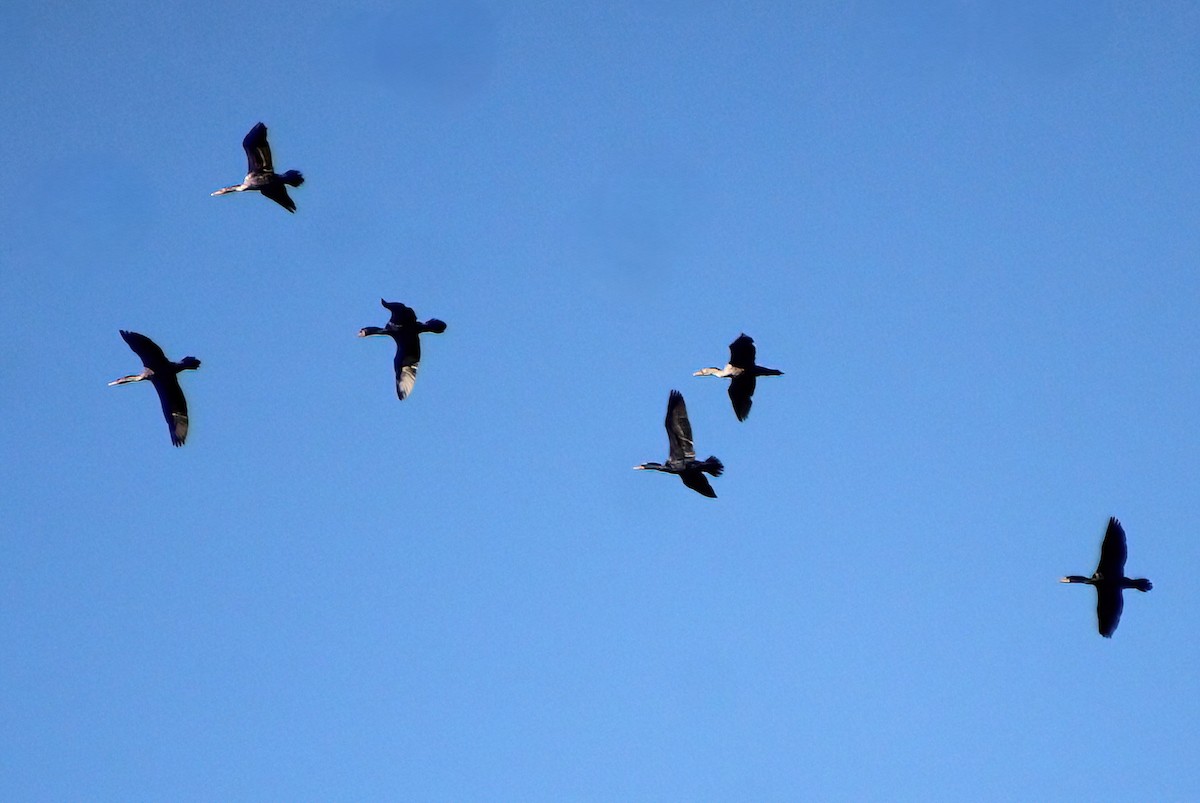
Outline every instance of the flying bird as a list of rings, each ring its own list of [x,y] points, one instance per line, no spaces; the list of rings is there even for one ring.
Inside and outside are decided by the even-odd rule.
[[[379,336],[389,336],[396,342],[396,353],[394,361],[396,391],[399,399],[403,400],[411,393],[414,386],[421,354],[420,335],[426,332],[440,334],[446,331],[446,323],[437,319],[431,319],[423,323],[418,321],[414,310],[402,303],[380,300],[381,305],[390,312],[390,321],[383,327],[364,326],[358,333],[358,337]]]
[[[1117,518],[1110,518],[1102,544],[1100,561],[1092,577],[1076,576],[1063,577],[1060,582],[1089,584],[1095,587],[1097,595],[1097,613],[1099,634],[1109,639],[1117,627],[1123,610],[1123,589],[1136,589],[1144,593],[1152,589],[1152,583],[1145,578],[1133,579],[1123,576],[1127,555],[1126,534]]]
[[[716,493],[703,473],[717,477],[721,476],[724,466],[714,455],[702,461],[696,461],[691,428],[683,396],[676,390],[670,390],[665,422],[669,443],[669,456],[665,464],[647,463],[632,467],[636,470],[652,470],[678,475],[686,486],[707,497],[716,498]]]
[[[270,148],[267,141],[267,127],[259,121],[243,139],[243,147],[247,155],[248,172],[241,184],[222,188],[210,194],[214,196],[235,192],[256,191],[279,204],[294,214],[296,206],[288,194],[287,186],[298,187],[304,183],[303,175],[298,170],[289,170],[281,175],[274,173]]]
[[[120,330],[121,336],[143,363],[145,369],[139,374],[126,376],[110,382],[109,386],[131,383],[149,379],[157,391],[173,445],[177,447],[182,446],[186,439],[189,424],[187,404],[177,377],[181,371],[197,369],[201,363],[196,357],[188,356],[177,362],[169,361],[160,347],[147,337],[135,332]]]
[[[728,364],[724,368],[708,367],[695,372],[693,376],[714,376],[731,379],[728,389],[728,394],[738,420],[743,421],[748,417],[752,403],[752,397],[755,391],[757,377],[783,375],[782,371],[756,365],[756,348],[752,338],[743,333],[730,344],[730,356]]]

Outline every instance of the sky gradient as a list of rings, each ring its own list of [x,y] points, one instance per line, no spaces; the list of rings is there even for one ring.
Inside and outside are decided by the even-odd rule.
[[[1188,3],[934,2],[925,3],[489,2],[209,5],[17,3],[0,8],[0,61],[9,80],[0,101],[0,292],[5,342],[0,427],[0,798],[7,800],[770,800],[1061,799],[1084,790],[1097,799],[1197,800],[1198,611],[1197,471],[1200,107],[1200,12]],[[188,444],[172,449],[151,387],[105,385],[140,368],[117,331],[130,328],[204,364],[181,377],[192,415]],[[1130,593],[1114,639],[1096,635],[1094,591],[1056,581],[1094,570],[1108,516],[1121,518],[1129,537],[1129,575],[1153,579],[1152,593]],[[685,394],[698,452],[725,462],[713,501],[632,465],[666,458],[663,417],[670,388]],[[390,342],[354,335],[387,319],[380,296],[447,322],[446,334],[426,337],[414,394],[396,401]],[[304,171],[295,216],[253,193],[209,197],[245,174],[241,139],[256,121],[268,124],[276,169]],[[690,374],[723,361],[741,331],[784,376],[760,381],[750,419],[736,421],[720,381]]]

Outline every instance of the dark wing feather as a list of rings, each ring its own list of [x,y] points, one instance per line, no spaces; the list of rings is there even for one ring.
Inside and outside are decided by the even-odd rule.
[[[121,336],[140,359],[145,367],[156,373],[167,369],[170,364],[163,351],[160,347],[147,337],[133,331],[120,330]]]
[[[737,418],[743,422],[749,415],[752,404],[752,398],[756,385],[756,378],[752,373],[746,371],[732,377],[728,389],[728,394]]]
[[[186,400],[176,376],[169,374],[154,374],[151,379],[159,397],[164,417],[167,423],[173,445],[177,447],[184,444],[188,430],[188,417]]]
[[[743,333],[734,341],[730,345],[730,364],[737,368],[749,369],[754,366],[756,358],[756,350],[753,339]]]
[[[1098,629],[1099,633],[1106,638],[1110,638],[1117,627],[1123,610],[1123,593],[1119,585],[1109,584],[1095,586],[1097,593],[1097,607]]]
[[[280,183],[271,183],[260,187],[261,194],[282,206],[288,211],[294,213],[296,210],[295,202],[291,199],[284,184]]]
[[[1102,546],[1100,560],[1096,571],[1105,579],[1119,580],[1123,577],[1127,556],[1126,536],[1122,526],[1116,518],[1110,518]]]
[[[390,316],[389,325],[393,326],[400,327],[416,323],[416,315],[414,310],[401,302],[388,302],[382,299],[380,304],[390,312]]]
[[[669,456],[671,461],[691,460],[695,458],[692,433],[683,396],[676,390],[671,390],[669,400],[665,422],[669,440]]]
[[[249,132],[242,141],[248,162],[247,174],[263,171],[273,172],[272,158],[267,140],[267,127],[259,121]]]
[[[393,332],[392,336],[396,343],[396,352],[394,363],[397,395],[400,400],[404,400],[411,393],[415,383],[420,355],[420,344],[419,337],[415,335],[406,336]]]
[[[679,475],[685,486],[696,491],[702,495],[711,498],[716,498],[717,496],[704,474],[700,470],[694,471],[685,471]]]

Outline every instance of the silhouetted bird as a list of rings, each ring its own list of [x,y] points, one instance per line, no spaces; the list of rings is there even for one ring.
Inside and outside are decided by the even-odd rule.
[[[187,403],[177,378],[178,373],[184,370],[194,370],[200,366],[200,360],[188,355],[178,362],[168,360],[161,348],[147,337],[135,332],[120,330],[121,336],[142,361],[144,368],[140,374],[126,376],[109,383],[110,386],[136,382],[149,379],[155,388],[159,397],[164,417],[169,428],[172,444],[177,447],[184,444],[188,431],[188,418]]]
[[[386,335],[392,337],[396,344],[396,353],[394,361],[397,397],[403,401],[412,391],[415,381],[421,355],[419,335],[426,332],[440,334],[446,331],[446,323],[437,319],[431,319],[423,323],[419,322],[413,309],[399,302],[390,302],[380,299],[381,305],[391,313],[390,319],[385,327],[364,327],[358,332],[359,337]]]
[[[248,172],[241,184],[227,187],[215,191],[211,195],[216,196],[233,192],[256,191],[279,204],[290,212],[295,212],[296,206],[288,194],[286,186],[299,187],[304,181],[302,174],[295,170],[289,170],[281,175],[274,173],[271,154],[267,139],[267,127],[261,122],[253,127],[243,140],[243,147],[246,153],[248,162]]]
[[[730,346],[730,361],[724,368],[708,367],[695,372],[693,376],[714,376],[731,379],[728,390],[728,394],[737,418],[742,422],[749,416],[757,376],[772,376],[783,375],[781,371],[756,365],[756,349],[753,339],[743,333]]]
[[[1145,578],[1131,579],[1124,576],[1124,569],[1127,557],[1126,535],[1117,518],[1110,518],[1102,544],[1100,561],[1095,572],[1091,577],[1069,576],[1061,578],[1062,583],[1082,583],[1094,586],[1097,594],[1097,613],[1099,634],[1107,638],[1111,637],[1119,622],[1123,608],[1123,590],[1132,588],[1144,592],[1151,590],[1153,584]]]
[[[670,390],[665,423],[669,441],[669,456],[666,464],[648,463],[632,467],[636,470],[653,470],[678,475],[686,486],[707,497],[716,498],[716,493],[703,473],[718,477],[723,473],[723,463],[713,455],[702,461],[696,461],[691,429],[683,396],[676,390]]]

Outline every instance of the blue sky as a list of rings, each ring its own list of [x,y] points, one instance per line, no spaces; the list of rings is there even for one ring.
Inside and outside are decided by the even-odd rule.
[[[1187,3],[503,3],[454,0],[391,4],[6,4],[0,14],[3,69],[0,270],[4,339],[0,593],[0,799],[445,799],[1054,799],[1086,787],[1097,798],[1197,799],[1197,585],[1197,306],[1200,13]],[[131,328],[204,365],[181,379],[193,414],[187,446],[173,450],[149,386],[105,387],[139,366],[117,331]],[[1093,591],[1056,580],[1093,571],[1110,514],[1129,532],[1129,574],[1153,579],[1154,592],[1130,595],[1114,640],[1096,635]],[[667,455],[662,418],[671,387],[685,394],[699,452],[725,461],[715,501],[630,466]],[[445,335],[427,337],[414,395],[395,400],[389,343],[354,335],[385,320],[380,295],[449,323]],[[277,168],[304,171],[294,216],[256,195],[208,196],[243,176],[242,136],[258,120],[268,124]],[[721,382],[690,373],[725,361],[728,343],[744,330],[783,377],[761,380],[750,420],[735,420]]]

